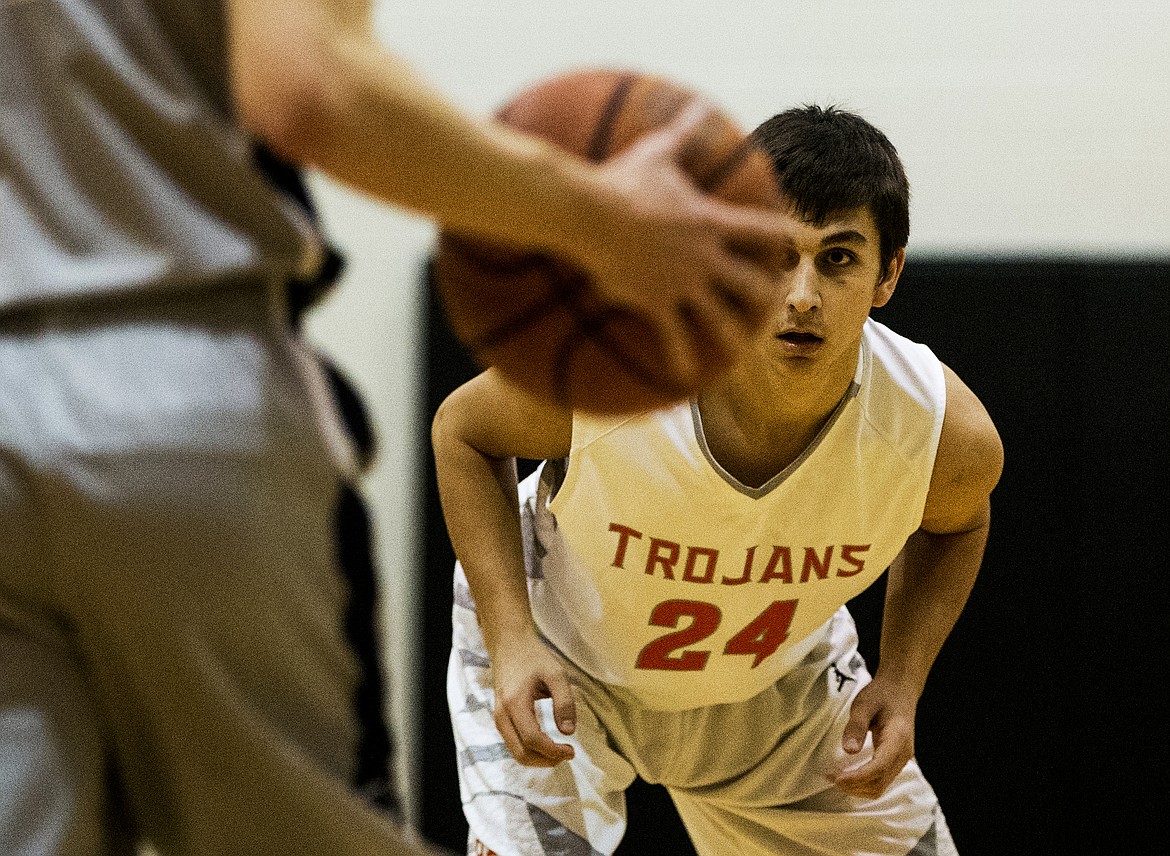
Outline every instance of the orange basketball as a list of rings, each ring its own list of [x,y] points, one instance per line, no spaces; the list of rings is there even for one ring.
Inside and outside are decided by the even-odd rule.
[[[574,265],[542,253],[525,253],[441,230],[433,262],[434,281],[452,327],[482,366],[493,366],[519,386],[540,397],[583,411],[614,414],[639,411],[683,400],[697,390],[681,387],[661,373],[662,348],[654,328],[634,313],[605,303],[591,286],[588,275]],[[548,79],[518,93],[495,114],[505,124],[544,139],[573,154],[597,163],[615,156],[646,133],[669,124],[699,93],[661,76],[616,69],[585,69]],[[734,121],[719,111],[699,127],[682,151],[680,166],[704,192],[728,201],[755,206],[776,205],[777,193],[771,163]]]

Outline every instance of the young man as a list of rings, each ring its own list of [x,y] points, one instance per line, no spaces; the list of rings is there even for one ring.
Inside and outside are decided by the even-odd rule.
[[[24,0],[0,3],[0,848],[5,856],[129,853],[146,837],[160,854],[398,854],[423,852],[388,814],[386,739],[377,679],[369,570],[336,530],[360,463],[319,366],[289,324],[289,284],[322,273],[322,242],[304,209],[256,166],[257,142],[295,165],[315,167],[377,198],[420,212],[449,227],[565,255],[591,271],[600,295],[643,313],[676,347],[662,373],[682,383],[710,374],[703,339],[716,335],[728,355],[745,347],[769,303],[768,273],[727,250],[726,243],[773,241],[783,232],[777,217],[713,201],[693,186],[673,162],[698,113],[607,164],[588,165],[504,127],[466,116],[378,42],[368,0]]]
[[[968,596],[981,561],[1003,454],[997,431],[975,395],[923,345],[908,341],[867,316],[890,299],[902,270],[909,227],[907,182],[895,149],[881,132],[848,111],[807,107],[782,112],[755,131],[776,167],[789,227],[777,248],[785,263],[775,287],[782,302],[753,350],[725,379],[676,407],[632,417],[601,419],[536,402],[488,370],[454,392],[435,416],[433,436],[444,511],[457,557],[453,638],[448,687],[471,850],[503,856],[613,852],[624,830],[624,791],[636,775],[668,787],[700,855],[758,856],[818,854],[954,854],[954,846],[935,796],[914,760],[914,713],[929,670]],[[878,671],[871,679],[860,656],[847,602],[889,569]],[[516,457],[544,462],[518,489]]]

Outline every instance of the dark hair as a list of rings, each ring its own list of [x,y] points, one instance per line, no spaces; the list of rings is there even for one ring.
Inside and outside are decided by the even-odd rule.
[[[820,225],[834,214],[866,206],[873,215],[880,239],[880,254],[883,274],[897,250],[905,247],[909,236],[909,185],[896,149],[884,134],[860,116],[833,106],[804,105],[781,112],[757,127],[752,136],[773,161],[781,193],[803,219]]]

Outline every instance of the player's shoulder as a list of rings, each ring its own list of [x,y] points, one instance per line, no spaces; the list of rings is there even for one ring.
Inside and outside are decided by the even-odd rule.
[[[869,356],[870,361],[902,386],[912,388],[923,385],[940,386],[943,382],[940,361],[928,345],[914,340],[894,330],[880,322],[871,318],[866,320],[863,330],[863,339],[865,351]]]
[[[1002,474],[1004,463],[1004,447],[993,420],[981,400],[950,367],[943,365],[947,391],[947,405],[931,483],[931,507],[953,509],[956,521],[963,517],[962,509],[969,509],[972,516],[980,512]]]
[[[949,366],[942,364],[946,386],[947,400],[946,416],[944,420],[942,442],[947,443],[954,454],[977,459],[986,464],[994,463],[998,459],[997,469],[1002,469],[1003,448],[1002,441],[990,413],[977,395]]]
[[[996,427],[987,409],[977,395],[952,368],[944,363],[927,344],[916,341],[870,318],[865,325],[865,341],[875,363],[880,365],[882,372],[896,384],[901,391],[916,398],[930,397],[943,409],[939,453],[952,455],[960,462],[971,460],[996,471],[995,460],[1002,457],[1002,444]]]
[[[432,437],[457,437],[483,453],[498,458],[514,457],[535,460],[564,456],[569,453],[572,424],[572,411],[560,405],[538,398],[511,382],[496,370],[488,369],[455,389],[439,406],[432,424]]]

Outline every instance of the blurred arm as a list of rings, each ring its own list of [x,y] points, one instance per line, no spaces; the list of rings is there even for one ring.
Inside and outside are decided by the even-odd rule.
[[[283,157],[319,170],[370,195],[431,217],[450,229],[568,258],[590,272],[597,291],[614,303],[635,308],[661,330],[669,374],[686,386],[731,363],[765,321],[776,295],[769,272],[743,255],[744,247],[767,247],[783,239],[783,223],[774,213],[727,204],[701,193],[677,165],[678,153],[711,108],[701,106],[599,166],[491,120],[473,120],[376,39],[369,0],[228,0],[230,71],[239,121]]]

